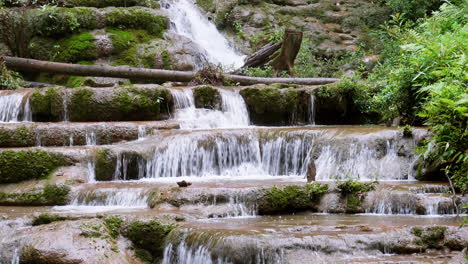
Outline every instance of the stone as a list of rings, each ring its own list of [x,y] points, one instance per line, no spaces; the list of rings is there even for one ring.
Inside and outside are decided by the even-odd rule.
[[[309,164],[307,170],[307,182],[311,182],[315,181],[316,177],[316,169],[315,162],[312,160]]]
[[[193,184],[189,182],[188,182],[184,180],[183,181],[177,182],[177,185],[182,188],[187,187]]]

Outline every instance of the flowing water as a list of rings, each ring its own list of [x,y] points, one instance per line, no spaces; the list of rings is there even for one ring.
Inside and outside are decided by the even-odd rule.
[[[218,89],[221,97],[221,109],[210,109],[196,108],[192,89],[187,88],[185,89],[171,89],[171,92],[174,98],[176,111],[174,119],[181,122],[181,129],[197,129],[220,128],[236,128],[249,126],[249,117],[246,104],[237,90]]]
[[[32,121],[31,107],[30,106],[29,98],[27,98],[28,94],[27,93],[6,91],[0,91],[0,122],[9,122],[28,121]]]
[[[215,25],[205,17],[199,7],[191,0],[166,0],[162,2],[162,7],[166,9],[171,21],[171,29],[178,34],[188,38],[202,50],[209,63],[216,65],[220,65],[226,70],[230,70],[240,68],[244,63],[245,56],[239,53],[217,29]],[[197,65],[199,69],[204,65]]]

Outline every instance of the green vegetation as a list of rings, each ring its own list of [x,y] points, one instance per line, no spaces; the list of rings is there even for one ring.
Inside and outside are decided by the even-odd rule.
[[[221,97],[218,90],[217,89],[210,86],[201,86],[203,87],[198,87],[193,90],[194,94],[195,106],[198,108],[216,109],[220,109],[221,107]]]
[[[168,109],[167,105],[171,97],[170,92],[166,89],[146,89],[134,88],[131,87],[127,88],[122,88],[117,90],[112,100],[112,104],[120,111],[124,113],[151,113],[156,118],[161,113],[167,113]]]
[[[54,61],[74,63],[81,61],[95,61],[98,57],[93,35],[87,32],[76,35],[73,35],[67,38],[63,39],[58,42],[58,49]]]
[[[132,7],[130,8],[122,9],[118,9],[114,11],[109,12],[106,16],[106,22],[108,26],[123,29],[144,29],[154,36],[161,37],[167,28],[167,21],[166,17],[154,14],[151,9],[147,9],[139,7]]]
[[[373,182],[360,182],[352,178],[347,179],[349,180],[343,181],[338,181],[336,186],[337,190],[340,194],[342,199],[345,199],[346,203],[346,213],[358,213],[362,211],[361,206],[362,201],[364,198],[366,193],[370,191],[374,190],[377,181]]]
[[[39,9],[32,9],[30,16],[32,16],[32,27],[34,28],[35,34],[48,37],[58,37],[77,32],[81,29],[96,29],[96,11],[88,8],[64,8],[53,6],[45,6],[45,8]]]
[[[31,107],[34,119],[38,121],[54,121],[57,117],[55,103],[56,100],[58,100],[57,95],[59,88],[49,88],[44,92],[38,89],[37,88],[31,97]]]
[[[434,248],[436,249],[441,248],[440,243],[441,242],[443,241],[445,237],[445,233],[447,229],[446,227],[441,227],[435,226],[433,227],[428,227],[422,228],[416,227],[412,229],[412,233],[416,236],[420,238],[420,244],[421,244],[428,247],[429,248]]]
[[[66,6],[72,6],[76,7],[79,6],[92,7],[101,8],[113,6],[115,7],[119,7],[142,6],[147,6],[153,8],[159,8],[159,5],[157,1],[153,0],[66,0],[64,1]]]
[[[430,17],[419,20],[417,26],[398,16],[384,26],[379,37],[388,42],[385,52],[387,56],[385,62],[368,78],[380,83],[383,88],[374,97],[375,109],[381,113],[384,119],[390,120],[397,117],[402,117],[403,124],[419,124],[423,123],[429,126],[434,134],[435,147],[424,157],[427,163],[440,163],[443,172],[451,176],[456,187],[463,192],[468,192],[468,177],[466,173],[468,166],[468,139],[467,119],[468,115],[467,78],[466,71],[467,35],[466,14],[468,10],[468,4],[466,0],[457,5],[446,3]]]
[[[19,83],[20,79],[19,76],[20,75],[15,72],[9,71],[6,67],[5,63],[0,59],[0,90],[14,90],[19,88]]]
[[[303,210],[315,210],[320,201],[321,197],[328,191],[328,184],[314,183],[303,186],[289,185],[282,189],[274,187],[264,190],[264,193],[258,204],[258,209],[260,214],[275,214],[287,212],[295,212]]]
[[[0,128],[0,146],[5,147],[21,147],[33,145],[35,141],[35,134],[34,127],[22,126],[12,130],[5,128]]]
[[[156,220],[151,221],[147,222],[136,221],[131,223],[127,228],[124,234],[133,244],[136,253],[139,258],[150,263],[157,263],[158,259],[159,261],[163,255],[164,245],[165,239],[170,232],[174,229],[174,225],[166,225],[162,224]]]
[[[69,107],[70,111],[70,119],[74,121],[87,121],[89,117],[95,110],[92,106],[93,106],[93,96],[94,92],[92,90],[85,88],[81,88],[81,89],[74,91],[70,101]]]
[[[101,149],[96,151],[95,158],[95,170],[96,180],[99,181],[111,181],[113,178],[114,173],[116,164],[116,156],[109,150],[105,149]]]
[[[54,154],[39,150],[30,150],[28,151],[4,151],[0,152],[0,175],[0,183],[13,183],[33,179],[44,179],[56,169],[60,166],[64,165],[64,157],[59,154]]]
[[[109,216],[104,219],[104,224],[108,230],[109,235],[114,239],[116,239],[120,233],[121,228],[123,223],[123,221],[120,217],[116,216]]]
[[[70,219],[69,217],[61,216],[60,215],[43,213],[38,216],[34,217],[32,222],[32,226],[35,226],[48,224],[53,222],[62,221]]]
[[[69,200],[68,195],[70,191],[69,187],[65,185],[59,185],[48,184],[42,189],[37,188],[19,193],[0,193],[0,205],[13,206],[42,206],[63,205],[67,204]]]

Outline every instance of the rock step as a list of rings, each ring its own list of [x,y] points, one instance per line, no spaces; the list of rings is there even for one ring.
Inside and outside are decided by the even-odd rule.
[[[178,122],[171,120],[166,121],[128,122],[111,122],[89,123],[0,123],[0,147],[21,147],[44,146],[69,146],[92,145],[99,145],[110,144],[122,141],[128,141],[140,139],[153,134],[158,130],[176,129],[180,128]]]

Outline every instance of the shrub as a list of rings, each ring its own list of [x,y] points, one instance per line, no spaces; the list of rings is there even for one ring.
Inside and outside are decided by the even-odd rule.
[[[337,182],[337,188],[341,195],[343,196],[356,195],[360,195],[373,190],[374,189],[377,182],[359,182],[351,178],[349,178],[349,179],[345,181],[341,181]]]

